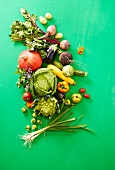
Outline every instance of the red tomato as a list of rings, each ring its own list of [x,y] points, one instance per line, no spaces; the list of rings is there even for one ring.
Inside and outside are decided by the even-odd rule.
[[[86,90],[83,88],[79,89],[80,94],[81,93],[84,93]]]
[[[32,96],[30,92],[24,92],[23,96],[22,97],[24,101],[28,102],[32,101]]]

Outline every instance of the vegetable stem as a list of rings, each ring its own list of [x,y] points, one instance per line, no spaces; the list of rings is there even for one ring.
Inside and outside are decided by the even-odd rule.
[[[51,125],[57,121],[63,116],[71,109],[74,107],[72,105],[70,109],[69,107],[67,108],[60,114],[49,123],[49,125]]]

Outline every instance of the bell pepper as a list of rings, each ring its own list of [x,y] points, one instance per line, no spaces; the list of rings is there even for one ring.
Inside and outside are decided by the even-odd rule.
[[[58,82],[57,87],[58,91],[64,93],[68,92],[69,90],[69,84],[65,81],[61,81],[63,82]]]

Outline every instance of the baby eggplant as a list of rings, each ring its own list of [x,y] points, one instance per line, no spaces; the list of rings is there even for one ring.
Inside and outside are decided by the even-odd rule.
[[[57,47],[57,43],[56,45],[52,45],[48,48],[47,53],[47,57],[46,55],[45,60],[47,63],[51,63],[53,60],[56,54]]]

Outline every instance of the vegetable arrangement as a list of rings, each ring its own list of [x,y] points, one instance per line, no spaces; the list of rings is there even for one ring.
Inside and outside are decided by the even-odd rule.
[[[51,25],[47,27],[46,32],[42,30],[37,26],[36,22],[37,18],[41,24],[45,25],[52,16],[50,13],[46,13],[45,16],[39,16],[39,19],[35,14],[30,15],[23,7],[20,11],[26,22],[14,21],[11,27],[11,32],[10,37],[13,42],[22,42],[23,45],[27,46],[28,50],[22,51],[18,58],[18,64],[16,72],[19,76],[17,84],[18,88],[23,88],[24,92],[22,98],[25,102],[25,106],[21,110],[24,114],[31,108],[32,114],[31,125],[26,125],[26,130],[29,132],[19,137],[25,141],[24,145],[29,144],[30,148],[34,139],[47,130],[54,131],[60,130],[73,132],[78,129],[82,129],[87,130],[93,132],[91,129],[87,128],[86,124],[76,125],[70,125],[71,121],[72,122],[78,119],[70,116],[74,113],[70,112],[70,110],[83,100],[81,98],[90,98],[90,95],[85,93],[86,89],[82,88],[78,90],[80,91],[73,93],[69,99],[68,94],[70,90],[72,85],[77,85],[72,75],[81,76],[87,76],[87,72],[85,71],[75,69],[72,65],[70,64],[74,62],[72,55],[68,51],[64,51],[70,49],[70,44],[68,40],[64,40],[60,41],[63,36],[61,32],[57,33],[56,25]],[[48,118],[48,125],[42,128],[42,121],[44,121],[44,118]],[[78,54],[82,54],[84,50],[84,47],[79,47]],[[54,59],[57,54],[58,58],[58,61]],[[83,117],[83,115],[78,118],[79,119]],[[40,128],[38,131],[38,127]]]

